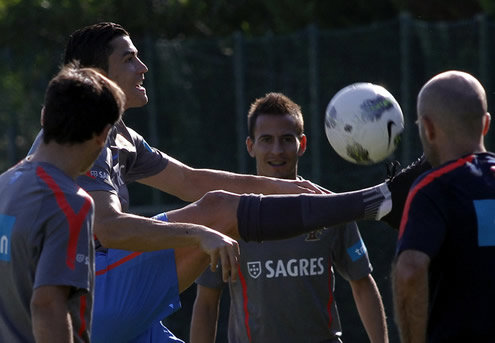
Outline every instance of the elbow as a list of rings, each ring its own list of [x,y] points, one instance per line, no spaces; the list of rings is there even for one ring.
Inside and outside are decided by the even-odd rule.
[[[102,246],[106,248],[118,248],[121,246],[119,242],[119,229],[114,229],[115,223],[116,225],[115,219],[108,219],[103,220],[95,221],[93,229],[94,230],[94,234]]]
[[[402,268],[398,268],[395,273],[395,283],[398,285],[403,287],[414,283],[418,278],[419,274],[419,270],[417,269],[412,269],[410,268],[406,269]]]
[[[30,303],[30,309],[33,314],[38,313],[45,313],[48,311],[53,311],[61,307],[65,307],[67,298],[69,294],[70,288],[69,286],[41,286],[35,289],[31,298]]]
[[[107,248],[111,248],[112,242],[111,238],[104,226],[100,223],[95,223],[93,228],[95,236],[102,245]]]
[[[417,283],[426,281],[429,265],[429,257],[422,253],[410,251],[406,251],[400,254],[395,267],[394,278],[394,283],[399,287],[404,289],[415,288]]]
[[[358,295],[369,294],[371,290],[373,293],[378,293],[378,289],[376,285],[375,281],[371,274],[368,274],[368,275],[360,279],[356,280],[351,280],[350,283],[353,293],[353,294]]]

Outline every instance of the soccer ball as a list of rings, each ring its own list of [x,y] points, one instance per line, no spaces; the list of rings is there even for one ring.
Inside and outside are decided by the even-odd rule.
[[[328,141],[335,151],[344,159],[355,164],[367,165],[379,162],[388,157],[397,147],[404,129],[404,120],[401,108],[393,96],[384,87],[369,83],[354,83],[340,90],[331,100],[326,108],[325,119],[325,129]]]

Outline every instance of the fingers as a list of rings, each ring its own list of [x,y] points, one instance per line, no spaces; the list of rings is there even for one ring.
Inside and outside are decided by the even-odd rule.
[[[320,186],[313,183],[309,181],[305,180],[306,181],[296,181],[299,186],[300,187],[304,189],[303,193],[321,194],[330,193],[332,193],[331,192]]]
[[[217,270],[218,264],[218,251],[214,250],[210,255],[210,268],[212,272],[215,272]]]
[[[314,185],[324,194],[332,194],[333,192],[323,187],[316,184]]]
[[[203,242],[203,248],[210,257],[210,268],[214,273],[217,269],[219,261],[221,264],[223,282],[228,282],[229,276],[234,282],[238,277],[238,267],[240,252],[238,242],[220,233],[216,232],[213,236],[209,236],[207,240]]]
[[[220,250],[220,257],[222,265],[222,276],[224,282],[228,282],[230,275],[231,281],[236,281],[238,277],[239,250],[238,242],[232,240],[232,245],[227,246]]]

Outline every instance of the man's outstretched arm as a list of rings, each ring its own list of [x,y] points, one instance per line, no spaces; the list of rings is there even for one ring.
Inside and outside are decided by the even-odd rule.
[[[242,195],[239,200],[237,213],[238,231],[240,236],[246,241],[260,241],[284,239],[325,227],[333,226],[357,220],[368,219],[378,219],[390,210],[391,204],[390,194],[386,185],[381,185],[358,191],[342,193],[326,194],[274,195],[270,196],[256,195]]]
[[[192,168],[170,157],[166,168],[156,175],[143,179],[139,180],[139,182],[153,187],[178,197],[183,200],[188,201],[195,201],[199,199],[209,191],[222,190],[239,194],[246,193],[273,194],[288,194],[311,193],[319,194],[321,191],[318,187],[309,181],[303,180],[291,180],[272,178],[254,175],[240,174],[225,171],[210,169],[198,169]]]

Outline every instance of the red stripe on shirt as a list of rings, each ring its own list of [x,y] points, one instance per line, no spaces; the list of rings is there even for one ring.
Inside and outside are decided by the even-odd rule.
[[[79,337],[83,337],[84,334],[86,330],[87,326],[85,318],[85,315],[87,307],[87,302],[86,295],[82,295],[80,298],[80,310],[79,312],[81,324],[80,328],[78,332]]]
[[[96,177],[91,174],[91,171],[88,171],[85,175],[93,179],[96,179]]]
[[[332,311],[331,310],[334,299],[333,291],[332,286],[332,265],[333,264],[329,263],[328,268],[328,281],[329,299],[327,305],[328,317],[329,315],[328,327],[331,328],[333,321]]]
[[[244,317],[244,321],[248,338],[251,343],[251,336],[249,324],[248,300],[247,291],[247,286],[245,278],[243,274],[242,273],[240,266],[238,268],[239,281],[240,281],[242,286],[243,300]]]
[[[403,212],[400,227],[398,238],[400,240],[404,232],[405,227],[408,221],[409,211],[412,200],[419,190],[423,188],[429,184],[437,178],[453,170],[473,161],[475,155],[471,155],[464,158],[458,159],[458,160],[447,165],[428,174],[412,189],[410,191],[407,198]]]
[[[85,198],[84,202],[78,213],[76,213],[66,199],[65,195],[56,182],[41,166],[38,166],[36,172],[38,176],[46,183],[53,192],[58,205],[65,215],[69,225],[69,239],[67,251],[66,263],[70,269],[74,269],[76,256],[77,243],[82,226],[87,215],[91,208],[91,201],[89,196],[85,192],[78,193]]]
[[[95,274],[97,276],[104,274],[109,271],[115,268],[132,259],[142,254],[142,252],[133,252],[131,253],[125,257],[107,266],[103,269],[96,271]]]

